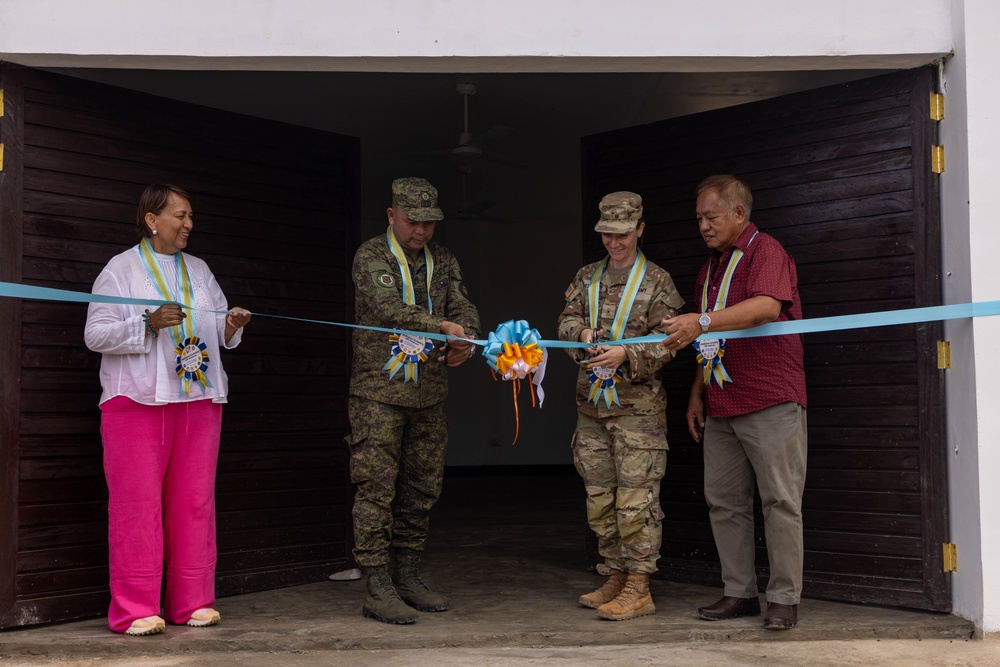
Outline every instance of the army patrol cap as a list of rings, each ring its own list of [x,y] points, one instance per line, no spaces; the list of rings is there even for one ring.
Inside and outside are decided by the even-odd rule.
[[[605,195],[599,203],[600,218],[594,228],[596,232],[622,234],[629,233],[636,228],[643,215],[642,201],[641,196],[635,193],[626,191],[619,191]]]
[[[438,191],[425,178],[411,177],[394,179],[392,186],[392,204],[398,206],[410,221],[439,221],[445,218],[437,203]]]

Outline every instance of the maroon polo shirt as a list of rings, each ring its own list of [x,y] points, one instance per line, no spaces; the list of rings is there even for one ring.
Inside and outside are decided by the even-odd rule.
[[[745,414],[793,400],[806,408],[806,389],[804,369],[802,335],[791,335],[726,339],[723,364],[732,381],[720,388],[713,377],[706,394],[706,415],[713,417],[731,417]],[[771,296],[783,303],[776,321],[799,320],[802,316],[797,286],[797,274],[794,262],[777,240],[759,231],[751,221],[733,245],[723,253],[715,251],[702,267],[697,280],[694,302],[701,310],[703,287],[711,265],[707,310],[714,311],[720,283],[735,247],[741,248],[744,254],[734,273],[726,302],[729,306],[759,295]]]

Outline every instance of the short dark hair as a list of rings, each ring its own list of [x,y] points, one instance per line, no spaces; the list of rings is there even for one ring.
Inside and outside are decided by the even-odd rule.
[[[748,185],[736,176],[728,174],[718,174],[706,177],[698,185],[696,189],[696,197],[707,191],[714,191],[731,212],[738,205],[743,205],[747,218],[749,220],[752,207],[753,199],[751,191]]]
[[[136,222],[137,222],[137,231],[140,237],[148,237],[152,235],[145,221],[146,213],[160,214],[167,204],[171,192],[190,201],[190,195],[181,188],[170,184],[160,183],[153,183],[146,188],[139,199]]]

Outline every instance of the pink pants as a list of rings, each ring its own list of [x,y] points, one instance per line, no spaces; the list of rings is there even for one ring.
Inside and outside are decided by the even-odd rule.
[[[221,424],[222,405],[204,400],[147,407],[121,395],[101,404],[105,472],[109,493],[109,546],[111,602],[108,614],[109,628],[123,633],[135,619],[160,614],[163,571],[166,565],[166,589],[162,615],[168,623],[185,624],[196,609],[213,607],[215,596],[216,538],[214,490]]]

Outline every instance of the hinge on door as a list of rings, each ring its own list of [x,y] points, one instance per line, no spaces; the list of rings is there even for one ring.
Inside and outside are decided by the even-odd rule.
[[[931,158],[931,168],[934,173],[941,173],[945,170],[944,157],[945,159],[944,146],[932,145],[931,150],[932,153]]]
[[[943,543],[943,572],[952,572],[957,571],[957,546],[953,543]]]
[[[943,370],[950,369],[950,341],[940,340],[937,343],[937,366],[939,370]]]
[[[0,172],[4,171],[3,170],[3,150],[4,146],[1,142],[0,145]]]
[[[0,117],[3,117],[4,113],[4,99],[3,90],[4,89],[0,88]]]
[[[944,117],[944,94],[931,92],[930,95],[930,108],[929,115],[932,120],[937,121],[941,121]]]

